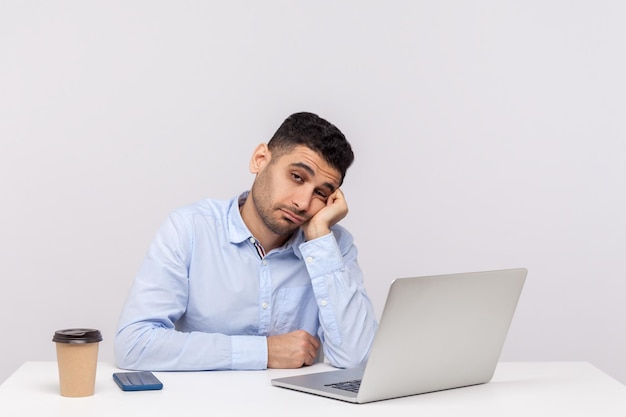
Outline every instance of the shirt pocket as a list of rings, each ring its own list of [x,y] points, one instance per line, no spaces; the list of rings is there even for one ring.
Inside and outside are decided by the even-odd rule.
[[[311,284],[305,286],[282,288],[277,292],[276,301],[276,320],[273,334],[282,334],[301,329],[315,335],[319,326],[318,311]]]

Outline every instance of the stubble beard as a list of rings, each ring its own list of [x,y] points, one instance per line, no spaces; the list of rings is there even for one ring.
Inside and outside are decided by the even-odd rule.
[[[300,227],[281,217],[277,219],[274,215],[277,211],[280,215],[281,206],[273,206],[269,189],[266,185],[265,178],[258,177],[251,189],[250,195],[256,211],[266,228],[278,236],[290,236]],[[283,209],[290,210],[289,208],[285,208]]]

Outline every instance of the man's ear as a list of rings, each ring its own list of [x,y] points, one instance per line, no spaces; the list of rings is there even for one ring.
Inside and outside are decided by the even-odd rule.
[[[250,161],[250,172],[254,174],[258,174],[266,165],[270,163],[271,159],[271,153],[266,143],[260,143],[257,147],[253,153],[252,157]]]

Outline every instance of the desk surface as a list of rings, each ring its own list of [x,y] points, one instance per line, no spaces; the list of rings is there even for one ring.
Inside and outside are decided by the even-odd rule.
[[[377,416],[388,412],[395,416],[543,416],[626,416],[626,387],[587,362],[530,362],[500,363],[492,381],[487,384],[365,404],[352,404],[271,386],[269,379],[306,372],[319,372],[331,368],[325,364],[294,370],[181,372],[154,372],[165,386],[161,391],[122,392],[112,379],[112,373],[120,370],[108,363],[99,363],[98,367],[95,396],[82,398],[66,398],[59,395],[56,361],[48,362],[26,362],[0,386],[0,415],[13,417],[26,416],[113,416],[118,415],[141,416],[206,416],[228,411],[230,415],[270,416],[295,415],[303,416],[336,415],[341,412],[345,416]]]

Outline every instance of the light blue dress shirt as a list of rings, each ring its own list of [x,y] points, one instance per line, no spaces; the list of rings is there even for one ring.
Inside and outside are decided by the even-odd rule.
[[[352,236],[342,227],[336,224],[328,235],[307,242],[299,229],[283,247],[272,250],[263,257],[257,250],[257,243],[242,220],[239,209],[248,193],[227,201],[207,199],[172,212],[158,231],[132,286],[121,315],[115,341],[115,355],[118,366],[125,369],[167,370],[265,369],[267,365],[267,336],[281,334],[301,329],[318,336],[322,342],[326,360],[337,367],[350,367],[365,363],[377,326],[372,304],[365,291]]]

